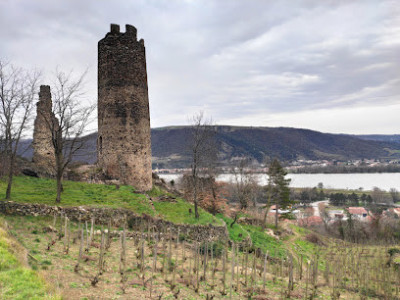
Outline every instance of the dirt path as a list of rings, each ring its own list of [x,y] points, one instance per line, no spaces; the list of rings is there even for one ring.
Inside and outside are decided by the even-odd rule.
[[[324,203],[324,204],[328,204],[329,202],[328,200],[325,200],[321,201],[313,202],[311,203],[311,207],[313,207],[314,212],[314,216],[320,217],[321,216],[319,206],[319,204]]]

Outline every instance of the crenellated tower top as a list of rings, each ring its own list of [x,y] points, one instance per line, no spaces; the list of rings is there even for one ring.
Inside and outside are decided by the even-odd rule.
[[[125,26],[125,32],[121,32],[120,29],[120,25],[116,24],[111,24],[110,26],[110,30],[111,31],[106,34],[105,39],[109,37],[114,37],[112,38],[118,37],[122,37],[129,40],[133,41],[138,42],[144,46],[144,41],[145,40],[141,39],[137,41],[137,29],[133,25],[127,24]]]

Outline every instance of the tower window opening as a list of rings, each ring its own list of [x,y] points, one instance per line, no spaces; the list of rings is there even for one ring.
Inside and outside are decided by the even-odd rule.
[[[99,139],[99,153],[102,154],[102,136],[100,136]]]

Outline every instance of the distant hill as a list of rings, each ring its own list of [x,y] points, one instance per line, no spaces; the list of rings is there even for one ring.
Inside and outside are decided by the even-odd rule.
[[[276,157],[282,160],[308,159],[315,160],[319,159],[342,160],[368,158],[391,158],[400,157],[400,144],[392,142],[367,140],[354,136],[338,134],[330,134],[304,129],[289,128],[251,127],[217,126],[216,138],[218,145],[220,157],[225,164],[229,164],[230,160],[235,157],[245,156],[253,158],[261,163],[265,157]],[[160,168],[165,162],[167,166],[174,162],[174,164],[183,164],[188,161],[185,154],[185,146],[190,139],[190,127],[166,127],[152,130],[152,137],[154,162],[160,162]]]
[[[85,149],[79,150],[74,157],[73,160],[91,164],[95,163],[97,159],[96,146],[97,148],[97,133],[93,133],[82,138],[86,140],[85,145]],[[18,151],[18,155],[28,159],[32,159],[33,153],[33,149],[31,145],[33,139],[27,139],[19,141],[20,143]]]
[[[366,140],[378,141],[387,142],[400,143],[400,135],[357,135],[355,136],[361,139]]]
[[[306,129],[286,128],[221,126],[216,126],[216,140],[220,159],[223,164],[228,165],[236,157],[249,157],[260,163],[267,157],[275,157],[285,161],[300,159],[316,160],[321,159],[338,160],[388,158],[400,158],[400,136],[390,136],[376,135],[360,136],[323,133]],[[190,160],[188,146],[191,136],[191,130],[189,126],[178,126],[152,129],[152,145],[153,165],[161,168],[188,167]],[[96,159],[96,142],[97,134],[92,134],[86,137],[88,140],[87,149],[83,150],[75,157],[75,161],[94,163]],[[19,154],[27,158],[32,158],[31,140],[24,140]]]

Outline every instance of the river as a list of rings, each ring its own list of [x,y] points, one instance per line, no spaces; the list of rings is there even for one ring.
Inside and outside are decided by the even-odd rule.
[[[287,177],[291,179],[290,187],[299,187],[303,188],[308,187],[314,187],[321,183],[323,184],[324,188],[341,189],[349,189],[353,190],[361,188],[364,190],[371,190],[375,187],[388,191],[392,188],[395,188],[400,191],[400,173],[354,173],[350,174],[288,174]],[[176,181],[183,175],[179,174],[159,174],[159,176],[168,182],[172,180]],[[255,174],[256,178],[259,184],[264,185],[267,183],[268,175],[260,174]],[[223,174],[218,177],[218,180],[228,182],[234,180],[234,175],[230,174]]]

